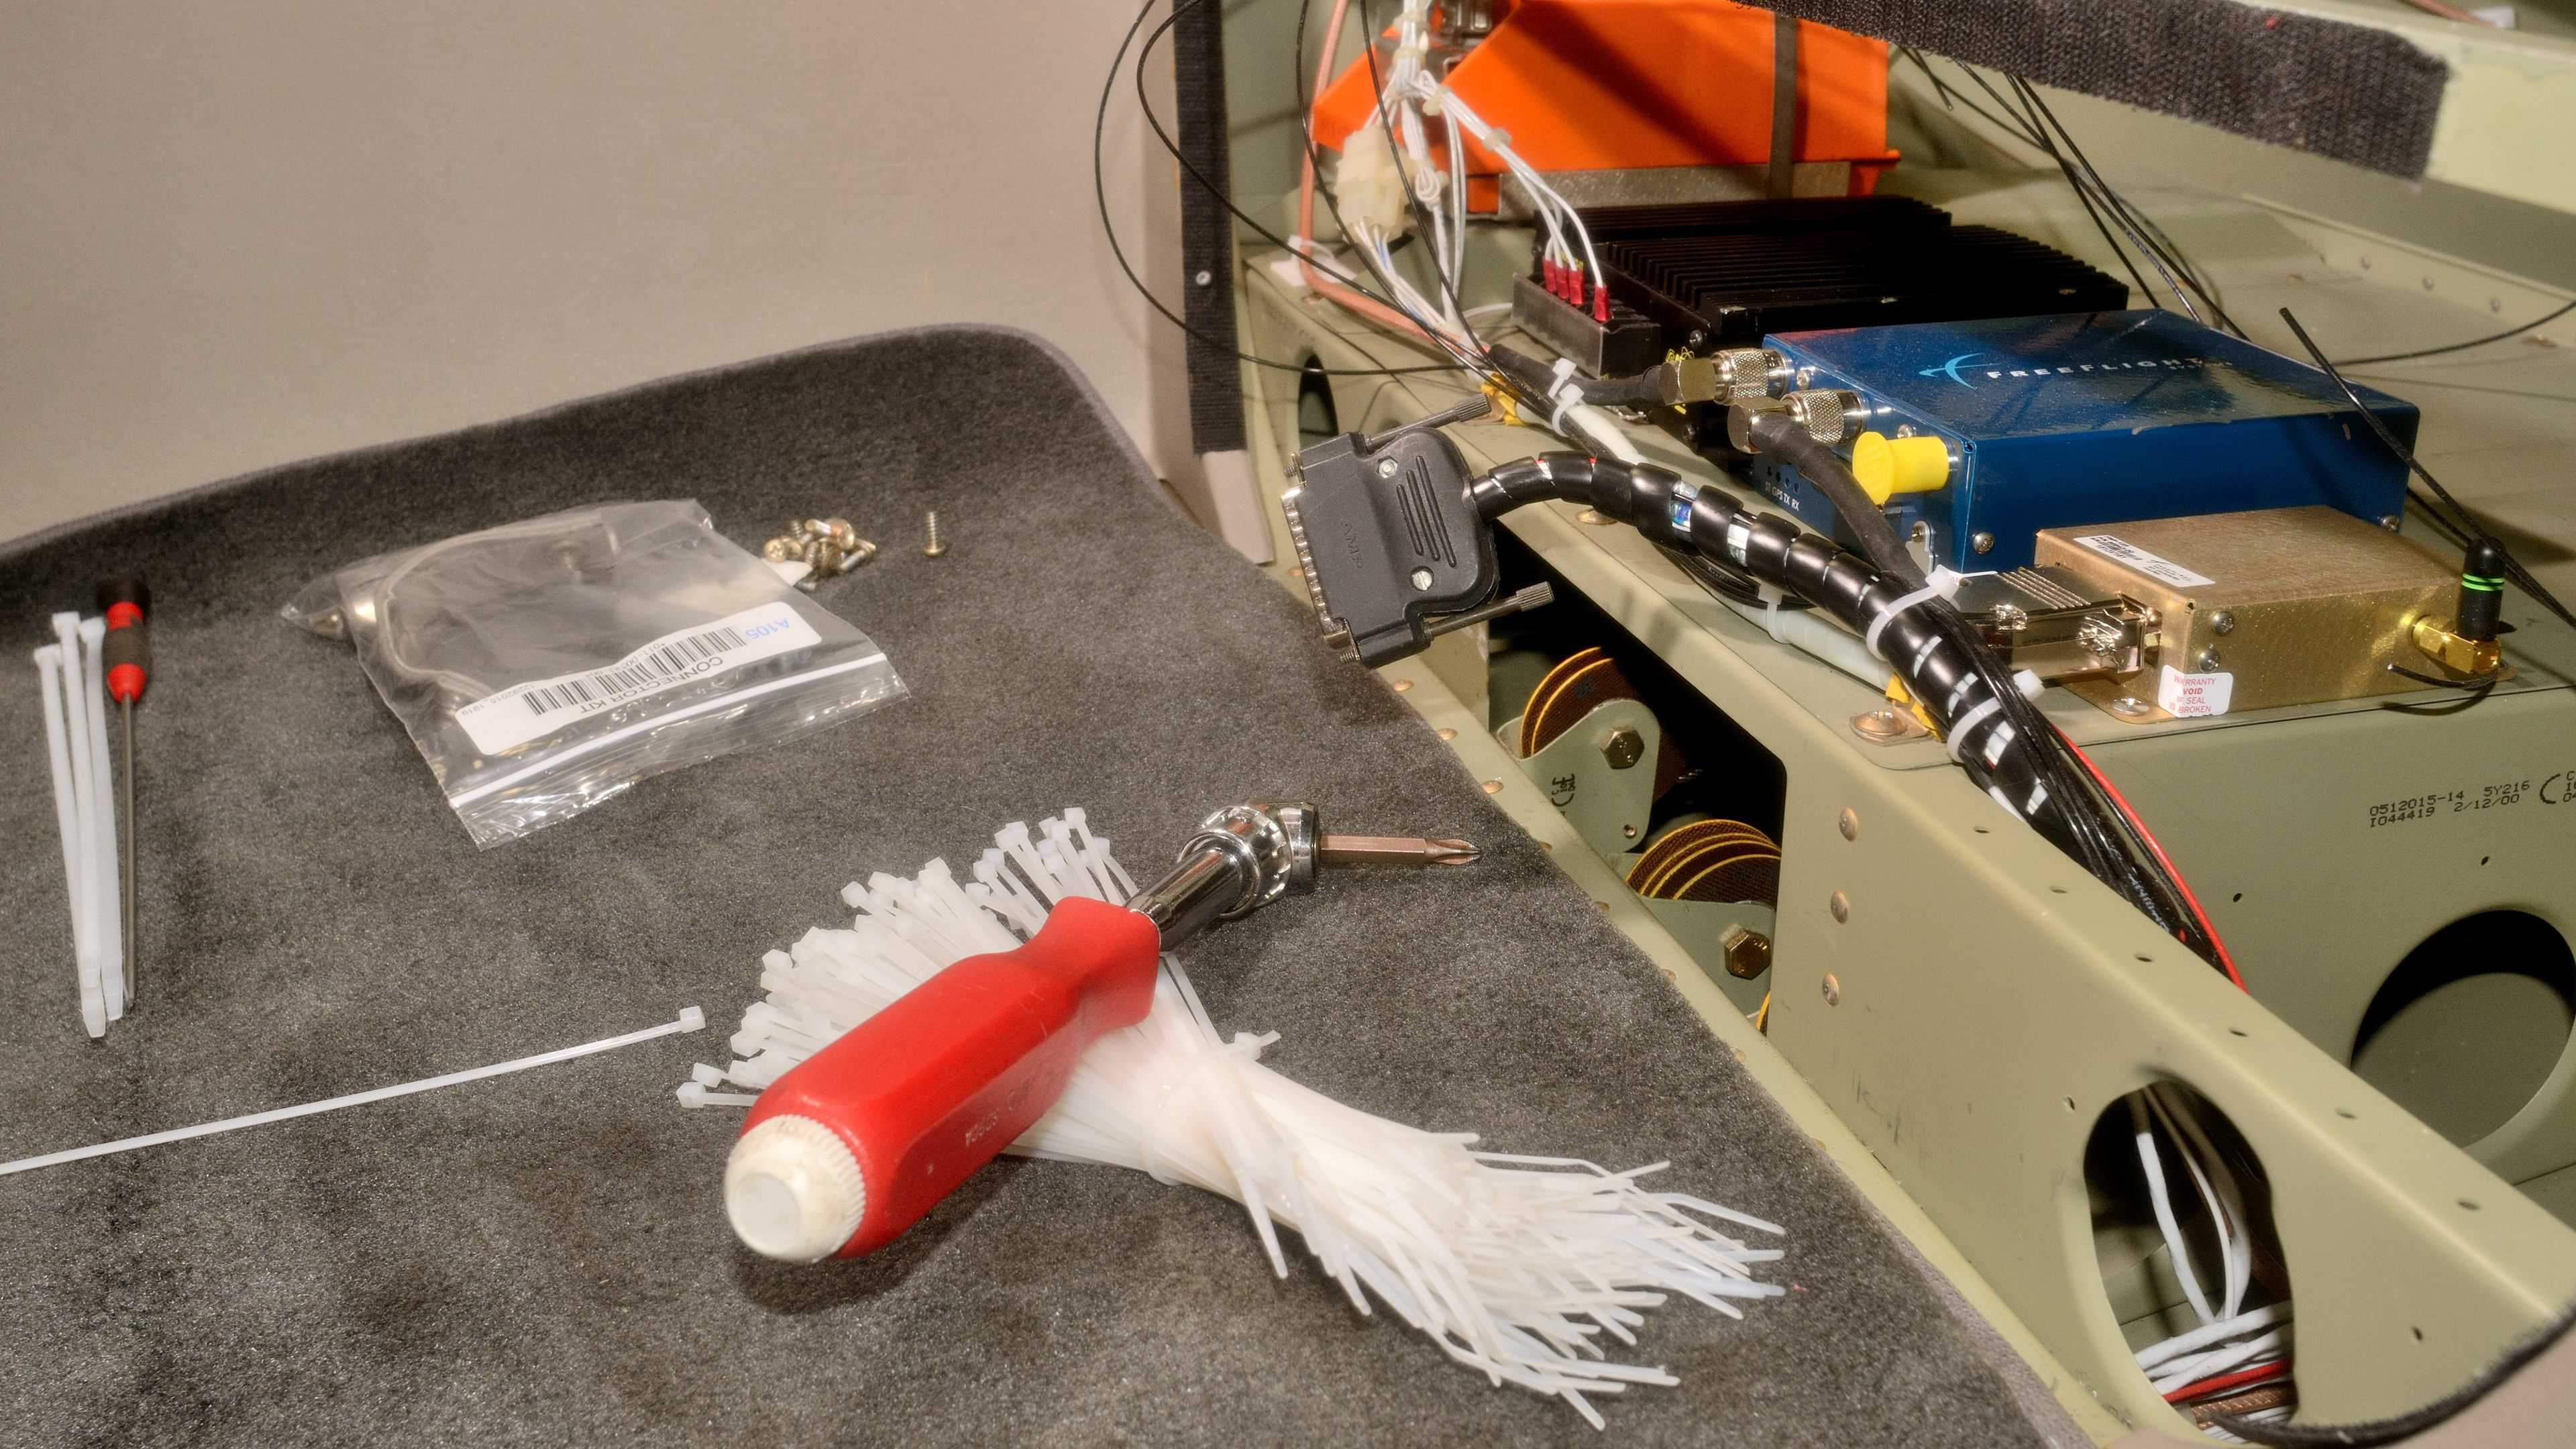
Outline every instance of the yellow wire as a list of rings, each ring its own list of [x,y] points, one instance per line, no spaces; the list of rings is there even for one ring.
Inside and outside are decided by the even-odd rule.
[[[1771,1000],[1771,994],[1767,989],[1765,996],[1753,1019],[1753,1024],[1758,1034],[1765,1032],[1767,1024],[1767,1015]]]

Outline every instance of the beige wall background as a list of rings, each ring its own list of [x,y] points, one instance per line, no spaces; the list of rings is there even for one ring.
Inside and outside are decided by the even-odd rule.
[[[158,494],[305,457],[470,425],[654,378],[887,328],[956,321],[1010,324],[1044,335],[1071,356],[1167,477],[1190,469],[1178,339],[1121,280],[1098,229],[1088,148],[1101,83],[1137,0],[1026,0],[1016,4],[675,0],[202,0],[0,0],[0,540]],[[1120,86],[1108,133],[1107,198],[1140,270],[1168,293],[1176,282],[1176,174]]]

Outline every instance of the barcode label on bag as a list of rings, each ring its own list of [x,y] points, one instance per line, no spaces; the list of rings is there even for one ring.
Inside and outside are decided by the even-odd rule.
[[[523,683],[458,709],[456,719],[483,754],[496,754],[558,730],[579,719],[753,662],[821,642],[817,631],[783,600],[659,637],[605,668]]]
[[[2074,536],[2074,542],[2097,553],[2124,563],[2156,579],[2179,588],[2205,587],[2214,584],[2212,580],[2111,534]]]

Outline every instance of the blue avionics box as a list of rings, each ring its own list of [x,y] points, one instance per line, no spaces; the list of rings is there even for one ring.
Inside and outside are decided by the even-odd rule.
[[[1799,387],[1851,389],[1868,403],[1870,431],[1939,436],[1951,445],[1952,470],[1945,488],[1890,499],[1900,535],[1925,524],[1932,558],[1964,573],[2031,564],[2035,533],[2043,528],[2323,504],[2377,523],[2401,514],[2407,473],[2322,372],[2166,311],[2142,310],[1781,333],[1765,339],[1787,359]],[[1754,482],[1805,520],[1830,528],[1832,506],[1795,471],[1763,458],[1754,462]],[[2414,405],[2359,387],[2364,403],[2411,449],[2419,422]]]

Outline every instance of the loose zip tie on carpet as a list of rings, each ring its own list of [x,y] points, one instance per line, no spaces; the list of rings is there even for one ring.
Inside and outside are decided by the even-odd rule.
[[[1,1163],[2,1176],[297,1118],[497,1076],[612,1050],[663,1036],[702,1030],[706,1021],[700,1007],[684,1007],[675,1021],[622,1035],[491,1065],[304,1104]]]
[[[1616,1173],[1582,1160],[1475,1152],[1473,1133],[1429,1133],[1364,1113],[1299,1085],[1257,1061],[1277,1035],[1221,1037],[1176,958],[1165,956],[1146,1020],[1103,1037],[1086,1053],[1059,1102],[1007,1150],[1021,1156],[1122,1166],[1242,1202],[1276,1274],[1289,1272],[1276,1226],[1293,1229],[1362,1315],[1382,1303],[1460,1362],[1490,1378],[1563,1398],[1598,1429],[1605,1422],[1586,1396],[1679,1381],[1665,1370],[1606,1361],[1602,1337],[1633,1347],[1642,1312],[1675,1293],[1737,1318],[1736,1300],[1780,1296],[1782,1287],[1752,1280],[1752,1266],[1781,1258],[1716,1231],[1709,1218],[1779,1235],[1782,1228],[1685,1193],[1648,1191],[1640,1181],[1666,1163]],[[859,912],[850,930],[811,930],[791,949],[762,957],[764,998],[748,1007],[726,1068],[700,1064],[676,1093],[684,1106],[749,1105],[752,1096],[715,1090],[729,1084],[758,1091],[896,999],[962,958],[1012,949],[1037,932],[1056,903],[1075,895],[1122,904],[1137,887],[1075,810],[1062,819],[1005,827],[962,884],[936,859],[910,881],[880,873],[842,893]]]

